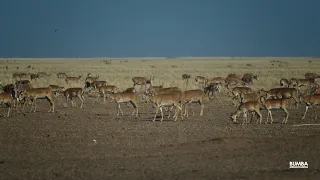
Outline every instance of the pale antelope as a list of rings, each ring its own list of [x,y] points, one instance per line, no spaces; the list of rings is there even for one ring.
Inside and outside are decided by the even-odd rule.
[[[70,88],[66,89],[67,90],[60,92],[62,91],[55,92],[56,97],[60,95],[63,95],[66,99],[66,107],[68,107],[68,103],[69,99],[70,98],[72,106],[73,107],[75,107],[75,104],[73,99],[74,97],[78,97],[80,99],[81,103],[80,107],[81,109],[83,108],[84,100],[84,95],[83,97],[84,92],[82,88]]]
[[[235,85],[245,85],[245,81],[244,83],[242,79],[238,77],[230,76],[231,77],[227,77],[225,80],[227,89],[228,88],[230,88],[230,86]]]
[[[199,103],[200,107],[201,105],[200,116],[204,115],[203,114],[204,106],[203,102],[206,96],[205,95],[204,91],[200,89],[196,89],[194,90],[187,90],[182,93],[181,106],[183,106],[184,104],[185,109],[184,107],[185,111],[184,116],[187,116],[188,118],[188,111],[187,106],[192,103]],[[194,111],[192,107],[193,116],[194,115]]]
[[[99,91],[102,95],[103,97],[103,101],[105,105],[105,100],[107,96],[105,96],[109,93],[117,93],[119,92],[119,88],[117,86],[113,85],[104,85],[99,87]]]
[[[202,76],[196,76],[195,78],[196,84],[202,85],[201,86],[203,89],[205,85],[206,85],[208,81],[208,79]]]
[[[10,115],[10,113],[12,109],[11,110],[13,103],[13,98],[11,94],[9,93],[4,92],[0,93],[0,104],[4,104],[8,106],[8,111],[6,115],[3,116],[5,117],[9,117]]]
[[[147,90],[146,85],[148,84],[152,84],[152,82],[154,79],[153,75],[150,79],[148,79],[144,77],[134,77],[132,80],[134,84],[133,85],[134,88],[136,85],[140,85],[141,87],[143,86],[145,87],[145,91]]]
[[[163,112],[162,108],[165,107],[172,107],[172,106],[176,108],[176,111],[174,117],[175,118],[174,121],[176,121],[178,117],[178,112],[180,109],[182,121],[183,119],[182,113],[182,109],[179,105],[180,100],[181,102],[181,96],[182,96],[181,92],[170,92],[172,93],[164,94],[160,94],[152,96],[151,97],[149,100],[150,101],[156,106],[156,112],[153,121],[155,121],[157,115],[159,110],[160,110],[161,114],[161,120],[159,121],[163,121]]]
[[[236,112],[231,115],[231,117],[234,123],[236,122],[236,117],[242,113],[244,114],[243,119],[242,126],[246,120],[246,123],[248,123],[248,119],[247,115],[248,111],[252,111],[259,115],[259,119],[257,119],[257,124],[262,122],[262,115],[260,111],[261,106],[261,102],[260,104],[259,100],[255,100],[253,101],[248,101],[241,104]]]
[[[51,89],[52,89],[53,92],[61,91],[59,92],[64,91],[64,87],[63,87],[56,85],[51,85],[47,86]]]
[[[36,112],[36,100],[41,98],[45,98],[49,101],[50,105],[50,108],[48,112],[55,112],[54,111],[54,102],[52,98],[52,90],[49,88],[34,88],[26,90],[20,94],[20,99],[29,98],[33,100],[32,104],[34,104],[34,111],[32,112]],[[32,111],[32,106],[30,111],[31,113]],[[51,110],[52,108],[52,111]]]
[[[92,84],[93,88],[97,89],[101,87],[102,86],[106,86],[107,84],[107,82],[105,81],[94,81]]]
[[[12,78],[16,80],[20,80],[29,79],[30,78],[29,74],[25,73],[13,73],[13,77]]]
[[[88,87],[92,86],[95,81],[99,81],[99,77],[100,76],[94,77],[89,76],[91,77],[86,77],[85,81],[86,87]]]
[[[284,78],[280,79],[280,86],[283,87],[289,87],[289,83],[288,79]]]
[[[68,77],[69,76],[65,73],[57,73],[57,78],[64,79]]]
[[[289,113],[286,107],[288,99],[283,98],[281,99],[265,99],[265,97],[261,97],[261,102],[267,110],[268,112],[267,119],[265,123],[266,125],[268,122],[269,115],[271,119],[271,124],[273,123],[273,119],[271,111],[273,109],[283,109],[286,114],[286,116],[282,122],[282,123],[286,124],[289,116]]]
[[[228,88],[232,95],[233,95],[232,100],[233,100],[233,104],[236,105],[235,101],[240,98],[240,95],[243,94],[250,93],[254,91],[249,87],[233,87],[232,89]]]
[[[119,116],[120,111],[122,116],[123,114],[123,113],[120,106],[120,103],[125,103],[130,102],[133,106],[134,109],[132,113],[132,115],[133,117],[136,111],[136,118],[138,115],[137,96],[137,94],[132,92],[118,92],[120,93],[110,94],[108,95],[109,97],[113,102],[114,99],[117,103],[118,108],[117,109],[117,116]]]
[[[80,77],[66,77],[65,80],[67,84],[69,84],[74,83],[79,84],[80,81],[82,76],[78,76]]]
[[[207,83],[207,84],[211,84],[214,83],[212,84],[220,83],[222,85],[226,84],[225,83],[225,78],[221,77],[214,77],[216,78],[209,79]]]
[[[317,119],[316,108],[317,107],[313,107],[319,105],[320,103],[320,95],[318,94],[316,95],[311,95],[304,97],[300,97],[300,101],[306,103],[306,108],[304,113],[302,119],[304,119],[309,108],[313,108],[314,110],[314,118]]]
[[[39,76],[39,78],[44,78],[49,77],[52,75],[45,72],[39,72],[37,73]]]
[[[240,95],[240,96],[241,101],[239,102],[243,103],[251,101],[260,101],[260,94],[257,92],[251,92],[249,93],[244,93]]]
[[[295,100],[296,104],[296,106],[297,110],[299,105],[298,90],[294,88],[274,88],[267,91],[266,98],[268,99],[273,97],[274,98],[278,98],[278,99],[282,98],[291,99],[291,98]],[[262,89],[261,91],[263,91]]]

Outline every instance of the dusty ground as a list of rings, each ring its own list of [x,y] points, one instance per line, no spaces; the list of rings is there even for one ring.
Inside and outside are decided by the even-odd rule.
[[[300,106],[299,110],[291,109],[288,124],[284,125],[277,123],[283,119],[283,112],[274,112],[275,124],[258,125],[253,122],[243,126],[231,122],[230,115],[236,108],[231,106],[231,102],[225,102],[218,98],[206,103],[203,117],[199,118],[199,107],[196,107],[196,115],[177,122],[170,120],[151,122],[154,115],[154,109],[146,104],[140,103],[140,117],[131,117],[132,108],[123,104],[124,117],[116,117],[116,104],[108,102],[105,106],[101,103],[94,103],[94,99],[86,98],[85,109],[63,107],[62,99],[56,100],[56,113],[47,113],[50,104],[42,99],[38,104],[38,113],[18,113],[14,109],[12,117],[0,119],[0,179],[127,179],[269,179],[317,179],[320,175],[320,126],[309,126],[293,127],[294,124],[315,123],[319,121],[313,120],[311,111],[305,120],[300,120],[305,105]],[[289,161],[307,161],[310,169],[289,169]],[[0,113],[5,114],[6,110],[2,108]],[[263,122],[267,112],[263,111]],[[241,116],[237,122],[243,121]]]

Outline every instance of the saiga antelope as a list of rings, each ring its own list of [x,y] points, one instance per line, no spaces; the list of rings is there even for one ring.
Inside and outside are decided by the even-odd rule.
[[[136,85],[140,85],[141,87],[143,86],[145,87],[145,91],[147,90],[146,87],[147,84],[152,84],[153,79],[154,81],[154,76],[153,76],[149,79],[148,79],[144,77],[134,77],[132,80],[134,84],[133,85],[133,89]]]
[[[10,116],[10,112],[12,111],[13,98],[10,93],[3,92],[1,93],[0,94],[0,104],[4,104],[8,106],[8,111],[6,115],[4,115],[4,117],[8,117]]]
[[[318,105],[320,104],[320,95],[310,95],[305,97],[300,97],[300,101],[303,102],[307,103],[306,104],[306,108],[304,113],[302,119],[304,119],[309,108],[313,108],[314,110],[314,118],[317,119],[316,109],[317,108],[313,106]]]
[[[56,97],[60,95],[61,95],[65,96],[66,100],[66,107],[68,107],[68,103],[69,99],[70,98],[72,105],[72,107],[75,107],[75,103],[74,102],[73,97],[78,97],[80,99],[81,103],[80,107],[81,109],[83,108],[84,100],[84,95],[83,97],[84,92],[82,88],[69,88],[64,91],[60,92],[55,92]]]
[[[78,76],[80,77],[66,77],[65,80],[67,84],[74,83],[79,83],[80,80],[82,76]]]
[[[262,122],[262,115],[260,111],[260,107],[261,107],[259,100],[257,101],[249,101],[241,104],[236,112],[231,115],[231,117],[234,123],[236,122],[236,118],[239,114],[243,113],[244,114],[243,119],[242,126],[246,120],[246,123],[248,123],[248,119],[247,115],[248,111],[254,111],[257,115],[258,113],[259,119],[257,119],[257,124]]]
[[[50,105],[50,108],[48,112],[55,112],[54,111],[54,102],[52,98],[52,90],[49,88],[34,88],[26,90],[20,94],[20,98],[21,100],[25,98],[29,98],[33,100],[32,103],[33,106],[34,103],[34,110],[33,112],[36,112],[36,100],[41,98],[45,98],[49,101]],[[31,108],[30,112],[32,112],[32,107]],[[52,111],[51,110],[52,108]]]
[[[288,99],[265,99],[265,97],[261,97],[261,103],[264,105],[268,112],[267,119],[265,123],[266,125],[268,122],[269,114],[271,119],[271,124],[273,123],[273,119],[271,111],[273,109],[283,109],[286,114],[286,116],[282,122],[282,123],[286,124],[289,116],[289,113],[286,107]]]
[[[283,77],[280,81],[280,86],[283,87],[287,87],[288,88],[289,87],[289,83],[288,79],[284,78]]]
[[[195,103],[199,103],[201,107],[200,114],[201,117],[203,115],[204,105],[203,103],[204,99],[206,96],[203,90],[199,89],[194,89],[196,90],[187,90],[182,93],[181,104],[182,107],[184,105],[185,109],[184,107],[185,111],[184,116],[187,116],[188,118],[188,110],[187,108],[188,104]],[[194,115],[194,111],[192,107],[193,116]]]
[[[134,109],[132,113],[132,115],[133,117],[136,111],[136,117],[138,117],[138,113],[137,98],[137,94],[132,92],[118,92],[120,93],[110,94],[108,95],[111,100],[112,100],[111,103],[114,99],[116,101],[118,106],[117,111],[117,116],[119,116],[119,113],[120,111],[122,116],[123,114],[123,113],[120,106],[120,103],[125,103],[130,102],[133,106]]]

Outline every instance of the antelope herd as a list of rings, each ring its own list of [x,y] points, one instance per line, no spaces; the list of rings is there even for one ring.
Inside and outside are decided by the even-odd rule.
[[[97,99],[102,96],[104,105],[107,98],[117,103],[117,116],[124,115],[120,104],[125,103],[130,103],[133,107],[132,116],[139,117],[139,103],[143,102],[152,104],[156,109],[153,121],[155,121],[159,110],[161,114],[161,121],[163,121],[164,110],[169,112],[168,118],[170,118],[171,111],[175,111],[173,117],[175,122],[178,119],[179,113],[182,121],[184,116],[189,117],[189,107],[194,115],[194,109],[191,104],[196,103],[200,105],[200,117],[204,112],[204,103],[215,97],[224,89],[232,101],[234,106],[238,107],[236,111],[230,117],[235,123],[238,115],[243,114],[243,120],[242,124],[248,123],[248,112],[252,112],[254,116],[257,115],[257,123],[262,123],[262,115],[261,110],[267,110],[267,117],[265,123],[267,123],[270,115],[270,123],[273,123],[273,118],[272,111],[275,109],[282,109],[286,115],[281,123],[287,123],[289,117],[290,101],[294,99],[297,109],[299,104],[303,103],[306,104],[302,119],[304,119],[309,108],[314,108],[314,117],[317,118],[315,106],[320,103],[320,88],[316,81],[320,75],[313,73],[306,73],[304,78],[280,79],[279,87],[267,90],[261,89],[254,89],[252,85],[259,80],[258,76],[251,73],[247,73],[242,75],[234,74],[229,74],[225,77],[217,77],[209,78],[202,76],[195,76],[195,85],[198,85],[198,89],[182,90],[178,87],[163,87],[164,85],[155,86],[153,83],[154,76],[149,78],[143,77],[132,77],[133,86],[121,91],[117,86],[108,84],[106,80],[101,80],[99,76],[93,77],[90,72],[83,81],[82,76],[74,77],[69,76],[65,73],[60,72],[56,74],[58,79],[64,79],[68,85],[81,84],[84,86],[80,87],[65,88],[58,85],[49,85],[46,87],[34,88],[31,83],[39,78],[46,78],[52,75],[42,72],[32,74],[22,73],[13,73],[12,78],[14,82],[0,87],[0,103],[9,107],[5,117],[9,117],[13,108],[18,108],[23,104],[23,112],[27,103],[31,104],[30,112],[36,112],[37,106],[37,99],[46,99],[50,104],[49,112],[55,112],[55,99],[59,96],[64,96],[66,99],[67,107],[70,98],[73,108],[75,105],[74,98],[79,98],[81,102],[80,108],[84,108],[85,97],[83,96],[97,94]],[[182,74],[182,80],[188,83],[192,76],[188,74]],[[302,92],[300,87],[305,87],[308,91]],[[136,90],[135,86],[140,86],[140,91]]]

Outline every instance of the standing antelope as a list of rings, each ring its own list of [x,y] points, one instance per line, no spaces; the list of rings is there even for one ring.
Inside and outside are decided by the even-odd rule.
[[[289,87],[289,83],[288,79],[284,78],[283,77],[280,81],[280,86],[283,87]]]
[[[320,78],[320,75],[319,75],[315,73],[306,73],[305,76],[306,79],[313,79]]]
[[[204,91],[200,89],[197,89],[193,90],[187,90],[183,92],[181,102],[182,107],[184,104],[185,110],[184,116],[187,116],[188,118],[188,112],[187,108],[188,104],[195,103],[199,103],[201,107],[200,114],[201,117],[203,114],[204,105],[203,103],[205,96],[206,98]],[[192,108],[192,110],[194,116],[194,111]]]
[[[244,115],[242,125],[243,125],[245,121],[248,123],[247,112],[250,111],[254,111],[257,115],[258,113],[259,119],[257,119],[257,124],[259,123],[261,124],[262,119],[262,115],[260,111],[260,107],[261,107],[259,100],[255,100],[257,101],[248,101],[241,104],[236,112],[231,115],[231,117],[234,123],[236,122],[236,118],[239,114],[243,113]]]
[[[226,87],[229,88],[230,88],[231,85],[246,85],[241,78],[232,76],[228,76],[225,80],[226,84]]]
[[[99,91],[103,96],[103,101],[105,105],[105,100],[107,96],[105,96],[109,93],[117,93],[119,92],[119,88],[117,86],[113,85],[104,85],[99,87]]]
[[[265,97],[261,97],[261,103],[264,105],[268,112],[267,119],[265,123],[266,125],[268,122],[268,118],[270,114],[271,122],[270,121],[271,125],[273,123],[273,119],[271,111],[273,109],[283,109],[286,114],[286,116],[282,122],[282,123],[286,124],[289,116],[289,113],[286,107],[287,103],[287,99],[265,99]]]
[[[208,79],[202,76],[196,76],[195,78],[196,84],[200,84],[202,88],[204,88],[208,81]]]
[[[257,80],[258,81],[259,80],[257,75],[253,75],[252,73],[248,73],[244,74],[242,78],[241,78],[243,82],[249,85],[253,83],[253,80]]]
[[[297,110],[299,105],[298,90],[294,88],[273,88],[266,92],[266,97],[267,99],[272,98],[270,97],[281,99],[279,98],[283,98],[290,99],[291,98],[295,100],[296,104],[296,106]],[[263,91],[265,90],[260,90]]]
[[[304,97],[300,97],[300,101],[303,102],[307,103],[306,104],[306,108],[304,113],[302,119],[304,119],[309,108],[313,108],[314,110],[314,118],[317,119],[316,109],[317,108],[313,106],[318,105],[320,104],[320,95],[316,94],[318,95],[311,95]]]
[[[186,83],[188,83],[188,81],[191,77],[191,75],[187,74],[183,74],[182,76],[182,80],[186,80]]]
[[[222,77],[214,77],[216,78],[209,79],[207,83],[208,84],[215,83],[213,84],[217,83],[221,83],[219,84],[223,85],[225,84],[225,79]]]
[[[50,105],[50,108],[48,112],[55,112],[54,111],[54,102],[52,98],[52,90],[49,88],[34,88],[26,90],[20,94],[20,98],[21,100],[25,98],[29,98],[33,100],[32,104],[34,104],[34,111],[32,112],[36,112],[36,100],[41,98],[45,98],[49,101]],[[32,111],[32,106],[30,111],[31,113]],[[52,111],[51,110],[52,108]]]
[[[137,98],[137,94],[132,92],[118,92],[120,93],[110,94],[109,97],[112,101],[115,100],[116,100],[118,106],[117,111],[117,116],[119,116],[119,113],[120,111],[122,116],[123,114],[123,113],[120,106],[120,103],[126,102],[130,102],[133,106],[134,109],[132,113],[132,115],[133,117],[136,111],[136,117],[138,117],[138,113]]]
[[[98,81],[99,81],[99,76],[95,77],[89,76],[87,77],[86,77],[85,81],[86,87],[89,87],[93,85],[93,82]]]
[[[78,76],[80,77],[66,77],[65,80],[67,84],[74,83],[78,84],[79,83],[82,76]]]
[[[204,89],[205,94],[207,94],[210,98],[210,91],[211,93],[211,97],[213,97],[215,92],[216,93],[218,92],[219,94],[221,90],[220,90],[222,86],[221,83],[211,83],[206,87]]]
[[[83,107],[84,101],[84,95],[83,97],[84,92],[82,88],[69,88],[64,91],[59,91],[55,92],[56,97],[60,95],[64,95],[66,99],[66,105],[68,108],[68,102],[69,98],[70,98],[72,105],[72,107],[75,107],[75,103],[74,102],[73,97],[77,97],[79,98],[81,102],[80,109],[84,108]]]
[[[57,85],[51,85],[47,86],[51,89],[52,89],[53,92],[61,91],[59,92],[64,91],[64,87],[61,87]]]
[[[0,104],[6,104],[8,107],[8,111],[6,115],[3,116],[5,117],[9,117],[10,115],[11,110],[13,102],[13,98],[11,94],[9,93],[4,92],[0,93]]]
[[[97,89],[101,87],[102,86],[106,86],[107,84],[107,82],[105,81],[94,81],[92,84],[93,88]]]
[[[63,73],[59,72],[61,73],[57,73],[57,78],[64,79],[68,77],[66,73]]]
[[[133,89],[136,85],[140,85],[141,87],[143,86],[145,87],[145,91],[147,91],[146,85],[149,84],[153,85],[152,84],[152,82],[154,79],[153,75],[150,79],[148,79],[144,77],[134,77],[132,80],[134,84],[133,85]]]

